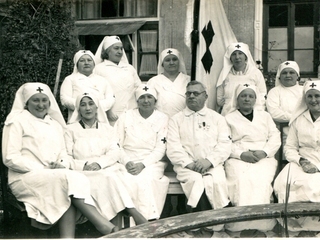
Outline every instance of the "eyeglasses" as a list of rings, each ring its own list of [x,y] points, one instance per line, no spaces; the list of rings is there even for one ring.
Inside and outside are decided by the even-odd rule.
[[[207,91],[197,92],[190,92],[188,91],[184,94],[188,97],[190,97],[192,93],[195,97],[196,97],[205,92]]]

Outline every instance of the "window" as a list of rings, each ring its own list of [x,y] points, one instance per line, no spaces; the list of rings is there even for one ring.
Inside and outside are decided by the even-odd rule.
[[[158,47],[158,23],[148,23],[138,30],[138,64],[139,68],[138,69],[138,73],[142,81],[146,81],[153,76],[157,75]]]
[[[85,49],[91,50],[94,54],[105,35],[118,35],[122,40],[126,54],[130,63],[135,67],[142,81],[146,81],[157,74],[158,46],[158,35],[157,0],[77,0],[75,4],[75,8],[77,16],[76,26],[80,42]]]
[[[80,20],[81,19],[96,19],[107,18],[144,17],[157,17],[157,0],[76,0],[76,18]]]
[[[318,1],[280,1],[264,0],[264,26],[263,55],[264,70],[267,72],[276,72],[279,64],[287,60],[295,60],[299,65],[301,74],[305,77],[312,77],[316,76],[317,70],[319,63],[319,31],[318,27],[320,23],[319,20],[319,5]]]

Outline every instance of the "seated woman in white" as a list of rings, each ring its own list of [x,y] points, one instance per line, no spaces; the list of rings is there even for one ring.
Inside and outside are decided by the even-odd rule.
[[[161,161],[165,154],[166,148],[166,140],[168,119],[167,115],[155,109],[157,95],[154,89],[143,84],[135,90],[135,96],[137,100],[138,108],[127,111],[120,117],[115,126],[117,130],[120,145],[123,155],[122,161],[123,165],[122,170],[125,177],[130,188],[136,208],[143,216],[149,220],[159,218],[163,208],[169,184],[169,179],[164,174],[164,170],[167,164],[165,161]]]
[[[126,188],[121,178],[122,174],[119,170],[120,150],[114,129],[109,124],[105,113],[99,106],[98,98],[92,94],[85,93],[78,96],[76,100],[75,109],[71,118],[65,134],[65,140],[68,154],[74,158],[72,168],[81,172],[87,176],[90,181],[91,187],[91,192],[97,208],[102,215],[116,224],[120,216],[120,212],[125,211],[131,215],[135,221],[137,225],[147,221],[136,209]]]
[[[190,80],[190,76],[187,75],[186,70],[185,64],[182,56],[178,50],[173,48],[169,48],[162,51],[159,57],[158,68],[158,75],[152,78],[148,81],[148,85],[155,88],[158,97],[157,102],[157,109],[162,112],[166,114],[170,117],[182,110],[186,107],[185,98],[185,90],[187,85]]]
[[[279,203],[284,203],[288,197],[288,202],[320,202],[320,187],[319,183],[320,179],[320,79],[315,81],[306,81],[303,87],[303,94],[302,98],[298,104],[289,123],[289,131],[285,147],[284,148],[286,158],[289,163],[282,170],[277,177],[274,184],[274,190],[279,201]],[[319,217],[314,218],[314,221],[308,221],[307,223],[305,216],[298,219],[291,219],[290,222],[300,223],[293,225],[289,224],[290,230],[299,230],[296,226],[301,226],[300,230],[311,230],[318,231],[320,227],[319,221]],[[286,194],[287,183],[290,185],[290,190],[287,197]]]
[[[9,168],[8,177],[9,185],[13,193],[18,200],[24,203],[28,216],[31,220],[32,226],[42,229],[47,229],[55,224],[59,224],[60,237],[65,238],[74,238],[76,223],[83,222],[82,214],[104,235],[117,230],[117,228],[98,212],[91,194],[90,182],[86,176],[79,172],[69,170],[70,164],[72,159],[67,155],[63,135],[63,128],[67,127],[53,95],[47,85],[41,83],[33,82],[22,85],[17,92],[15,98],[12,109],[5,122],[5,126],[3,130],[2,149],[4,164]]]
[[[74,68],[73,73],[65,78],[61,86],[60,93],[60,97],[62,105],[68,109],[68,120],[70,119],[73,112],[75,108],[75,104],[77,96],[85,92],[90,92],[94,94],[98,97],[100,106],[105,113],[114,105],[115,99],[113,91],[111,86],[108,81],[104,78],[92,72],[94,71],[95,65],[95,58],[91,51],[85,50],[79,50],[74,56],[73,63],[74,61]]]
[[[232,146],[230,158],[225,163],[225,168],[228,186],[230,201],[235,206],[242,206],[260,204],[269,204],[272,196],[273,189],[272,184],[277,168],[277,160],[273,157],[281,145],[280,134],[270,114],[263,110],[256,109],[255,106],[259,100],[259,93],[255,86],[247,84],[239,84],[235,91],[235,94],[233,98],[231,112],[226,115],[226,121],[231,130]],[[264,230],[269,227],[270,231],[276,222],[272,220],[270,224],[255,224],[254,228]],[[245,229],[251,229],[250,224],[245,224]]]

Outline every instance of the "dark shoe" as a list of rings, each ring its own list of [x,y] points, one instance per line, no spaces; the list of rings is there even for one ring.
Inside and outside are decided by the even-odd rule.
[[[228,205],[227,205],[224,207],[223,208],[233,207],[231,206],[233,206],[231,202],[229,202]]]

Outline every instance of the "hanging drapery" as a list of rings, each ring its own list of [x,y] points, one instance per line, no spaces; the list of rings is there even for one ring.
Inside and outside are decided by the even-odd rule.
[[[124,7],[124,16],[127,17],[137,17],[156,16],[157,10],[157,1],[155,0],[125,0],[123,1]]]
[[[143,30],[139,31],[139,32],[141,43],[142,54],[141,55],[141,65],[139,73],[139,75],[147,75],[151,74],[152,75],[156,75],[157,73],[157,54],[156,56],[157,46],[158,34],[156,30],[151,30],[141,31]],[[148,54],[143,54],[143,53],[147,53]]]
[[[237,41],[226,16],[221,0],[200,0],[199,19],[198,29],[199,33],[199,42],[196,55],[195,79],[204,83],[207,87],[208,97],[207,106],[212,109],[216,109],[216,84],[221,70],[223,66],[223,59],[227,46],[232,43]],[[186,35],[187,39],[186,44],[190,44],[192,42],[188,38],[190,37],[191,29],[190,24],[193,24],[194,19],[191,21],[192,14],[189,13],[194,9],[194,0],[189,0],[187,7],[187,18],[188,16],[186,27]]]

